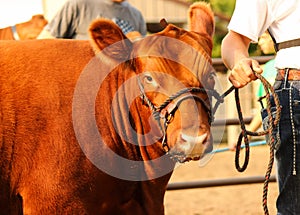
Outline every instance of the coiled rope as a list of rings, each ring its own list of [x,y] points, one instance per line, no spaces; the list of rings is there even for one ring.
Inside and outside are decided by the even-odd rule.
[[[262,82],[264,89],[266,93],[265,97],[267,104],[266,110],[268,117],[268,125],[266,130],[259,132],[253,132],[247,130],[245,124],[240,103],[239,93],[239,89],[234,87],[233,86],[224,93],[221,97],[223,98],[229,94],[234,90],[235,92],[235,96],[236,106],[240,123],[241,129],[242,130],[239,136],[236,147],[235,162],[235,167],[239,172],[243,172],[247,167],[249,160],[250,149],[248,136],[259,136],[268,135],[269,137],[267,143],[270,149],[269,162],[267,167],[263,189],[263,195],[262,202],[264,213],[265,215],[269,215],[267,204],[268,184],[269,186],[270,177],[274,161],[275,142],[278,137],[275,134],[274,130],[278,124],[280,119],[281,108],[280,103],[278,97],[273,88],[270,84],[263,76],[259,74],[254,72],[255,76]],[[244,139],[245,151],[245,156],[244,161],[242,167],[240,164],[240,158],[239,160],[241,149],[242,149],[241,144]],[[270,98],[272,94],[275,104],[275,115],[272,116],[271,107],[271,103]],[[216,111],[217,108],[219,104],[217,101],[214,111]]]

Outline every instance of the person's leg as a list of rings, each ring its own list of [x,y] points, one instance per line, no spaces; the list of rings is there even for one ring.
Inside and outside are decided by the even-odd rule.
[[[299,93],[300,83],[296,82],[288,82],[285,88],[283,84],[282,84],[281,88],[276,91],[279,97],[282,108],[281,113],[281,118],[279,127],[280,133],[280,146],[276,152],[276,156],[278,176],[277,178],[279,186],[279,195],[277,199],[277,215],[296,215],[300,214],[300,141],[300,97]]]

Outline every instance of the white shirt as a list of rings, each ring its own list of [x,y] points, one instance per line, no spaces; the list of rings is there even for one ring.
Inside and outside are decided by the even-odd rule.
[[[277,43],[294,39],[300,38],[300,0],[236,0],[236,4],[234,12],[227,29],[234,31],[247,37],[256,43],[260,36],[269,28]],[[278,51],[275,61],[275,67],[280,69],[287,68],[295,68],[300,69],[300,47],[293,47]]]

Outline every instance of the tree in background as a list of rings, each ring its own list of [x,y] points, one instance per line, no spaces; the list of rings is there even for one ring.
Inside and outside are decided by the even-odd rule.
[[[214,58],[219,58],[221,55],[221,42],[224,37],[227,33],[228,32],[227,27],[233,12],[235,4],[235,0],[225,0],[227,1],[221,0],[186,0],[187,2],[192,3],[201,1],[205,2],[210,3],[215,15],[215,22],[216,28],[215,26],[214,45],[212,56]],[[256,55],[260,53],[257,48],[257,44],[251,44],[250,49],[250,54],[252,55]]]

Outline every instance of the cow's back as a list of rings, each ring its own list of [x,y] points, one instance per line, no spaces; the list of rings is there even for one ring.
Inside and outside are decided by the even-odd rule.
[[[25,42],[19,41],[0,41],[0,178],[0,209],[6,208],[5,214],[13,214],[13,210],[18,210],[21,201],[19,193],[28,200],[32,204],[40,204],[56,192],[66,192],[62,187],[61,182],[68,183],[62,180],[78,173],[71,172],[72,165],[76,165],[76,159],[80,159],[81,153],[75,142],[72,126],[71,114],[72,108],[72,98],[76,82],[81,72],[89,61],[94,55],[88,41],[58,40],[34,40]],[[37,196],[34,186],[30,190],[26,190],[26,185],[34,181],[36,185],[45,184],[49,189],[47,194],[40,195],[42,199],[34,199],[29,196]],[[69,173],[60,171],[59,166],[71,171]],[[28,208],[27,213],[32,209]],[[9,202],[12,206],[8,207]]]
[[[72,100],[73,93],[76,82],[81,72],[89,61],[94,55],[87,41],[55,40],[35,40],[26,42],[16,41],[0,41],[0,106],[1,110],[0,115],[0,126],[1,130],[0,135],[7,134],[4,140],[6,143],[11,142],[6,138],[12,138],[16,143],[15,136],[22,131],[15,130],[16,126],[21,130],[20,126],[25,125],[27,126],[23,132],[36,133],[38,127],[42,131],[52,117],[56,118],[57,114],[68,111],[69,105]],[[32,124],[31,128],[27,127]]]
[[[0,114],[12,113],[14,111],[26,111],[26,109],[32,110],[36,106],[45,107],[54,112],[55,108],[59,108],[58,105],[62,108],[64,102],[69,102],[73,93],[76,82],[81,72],[94,55],[87,41],[55,40],[34,40],[25,42],[17,41],[0,41],[0,100],[2,111]],[[2,107],[13,105],[5,109]],[[3,120],[5,115],[0,118]],[[48,110],[42,110],[45,112]]]

